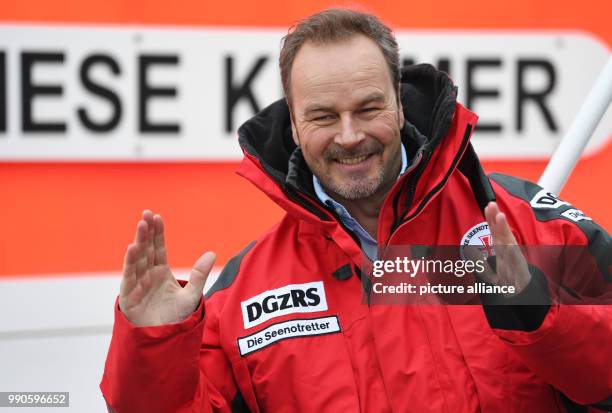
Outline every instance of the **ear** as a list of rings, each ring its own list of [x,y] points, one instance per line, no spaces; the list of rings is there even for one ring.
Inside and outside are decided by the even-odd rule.
[[[401,101],[398,102],[399,118],[399,129],[401,130],[403,127],[405,122],[404,113],[403,107]]]

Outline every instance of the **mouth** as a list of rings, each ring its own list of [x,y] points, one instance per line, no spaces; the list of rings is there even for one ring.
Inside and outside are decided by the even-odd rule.
[[[346,157],[336,158],[335,161],[341,164],[346,165],[354,165],[363,162],[371,156],[371,154],[366,154],[368,155],[363,155],[355,157]]]

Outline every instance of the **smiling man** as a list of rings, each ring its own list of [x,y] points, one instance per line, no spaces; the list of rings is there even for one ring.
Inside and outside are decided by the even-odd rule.
[[[584,214],[577,220],[576,209],[531,183],[503,175],[485,176],[469,141],[478,117],[456,101],[456,89],[446,74],[424,64],[400,70],[397,44],[390,30],[374,16],[349,10],[327,10],[301,21],[285,38],[279,61],[285,97],[266,108],[239,128],[239,140],[245,155],[239,172],[288,212],[282,220],[229,261],[213,287],[202,298],[203,285],[214,262],[214,253],[205,253],[194,266],[188,283],[177,282],[167,265],[163,221],[147,209],[137,225],[135,240],[127,249],[112,338],[101,388],[110,411],[118,412],[468,412],[570,412],[612,407],[612,354],[604,344],[612,341],[612,311],[608,305],[566,306],[558,302],[552,278],[573,294],[610,294],[610,236]],[[371,280],[366,269],[394,246],[474,245],[490,257],[495,246],[496,258],[481,277],[487,286],[513,287],[514,294],[491,294],[467,305],[388,305],[371,303]],[[548,275],[527,261],[519,250],[505,247],[518,245],[576,245],[584,249],[580,276],[571,269]]]

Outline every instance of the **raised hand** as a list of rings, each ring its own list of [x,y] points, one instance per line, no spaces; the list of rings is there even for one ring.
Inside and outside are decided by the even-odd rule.
[[[493,239],[496,257],[494,270],[488,267],[483,276],[489,283],[497,285],[515,286],[515,294],[521,292],[527,285],[531,278],[526,261],[510,228],[505,214],[500,211],[498,205],[494,202],[490,202],[485,209],[485,217],[488,223]]]
[[[129,321],[137,326],[154,326],[166,324],[177,323],[187,318],[197,307],[201,299],[205,282],[213,266],[216,256],[211,252],[204,253],[196,262],[190,274],[188,283],[183,287],[176,280],[167,264],[167,258],[164,237],[164,224],[160,215],[155,215],[149,210],[145,210],[142,215],[142,219],[138,222],[134,242],[128,246],[124,261],[123,276],[121,282],[119,304],[120,308]]]

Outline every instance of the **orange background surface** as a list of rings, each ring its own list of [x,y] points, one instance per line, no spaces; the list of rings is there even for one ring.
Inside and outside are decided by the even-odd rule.
[[[141,209],[149,208],[163,215],[166,221],[170,264],[175,267],[189,267],[205,249],[218,252],[219,266],[282,216],[282,211],[247,182],[233,173],[238,163],[0,163],[0,276],[42,276],[93,271],[120,271],[125,248],[132,238]],[[211,2],[188,0],[172,3],[159,0],[140,1],[110,0],[70,1],[15,0],[3,2],[0,12],[0,22],[98,24],[120,24],[212,26],[287,27],[300,18],[329,6],[358,4],[375,13],[394,28],[471,29],[570,29],[590,32],[610,47],[612,40],[612,27],[609,18],[612,7],[607,0],[584,0],[579,5],[550,0],[501,2],[483,1],[457,1],[415,2],[397,1],[349,3],[322,1],[292,1],[269,0],[254,2],[235,1]],[[610,180],[612,176],[612,141],[603,150],[578,164],[561,195],[591,216],[608,229],[612,228]],[[546,163],[542,161],[485,161],[486,171],[499,171],[537,181]]]

